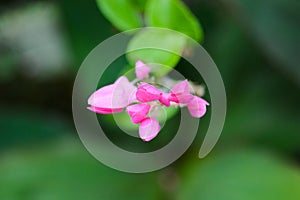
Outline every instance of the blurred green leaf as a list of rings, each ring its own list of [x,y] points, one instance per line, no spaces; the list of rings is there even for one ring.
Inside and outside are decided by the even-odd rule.
[[[243,150],[239,149],[238,151],[230,151],[207,158],[201,161],[199,159],[197,165],[186,167],[184,171],[182,172],[184,177],[179,188],[179,199],[192,199],[211,200],[213,199],[222,200],[283,200],[281,199],[290,200],[300,199],[300,171],[292,166],[289,165],[282,160],[267,152],[256,150]]]
[[[299,25],[300,17],[299,12],[300,8],[300,4],[298,0],[266,0],[254,2],[250,0],[234,0],[228,6],[234,10],[234,14],[238,14],[237,18],[241,21],[251,37],[254,38],[257,45],[269,58],[273,62],[274,66],[278,67],[287,75],[296,81],[299,86],[300,82],[299,54],[300,48],[300,41],[299,37],[300,33],[300,29]],[[228,4],[228,0],[224,3]]]
[[[269,146],[275,149],[279,149],[288,152],[299,151],[299,145],[300,137],[299,133],[300,127],[299,121],[300,115],[298,105],[300,98],[297,92],[297,87],[284,81],[280,74],[277,74],[267,69],[262,68],[262,66],[258,66],[250,77],[243,76],[245,80],[240,82],[240,88],[237,88],[239,95],[235,94],[235,98],[228,102],[231,109],[228,110],[226,123],[223,132],[224,136],[221,140],[230,142],[240,140],[248,143],[251,142],[265,146]]]
[[[207,30],[207,36],[204,44],[206,49],[211,55],[216,63],[221,74],[225,85],[226,85],[226,92],[230,97],[232,93],[237,93],[236,88],[241,84],[241,78],[243,81],[250,71],[254,71],[253,66],[261,65],[262,61],[258,51],[256,50],[254,45],[249,41],[249,39],[237,24],[233,21],[227,18],[218,19],[219,24],[215,26],[213,30]]]
[[[150,0],[146,6],[146,21],[148,26],[167,28],[183,33],[189,36],[198,41],[201,41],[203,38],[203,32],[200,24],[197,19],[192,13],[181,1],[177,0]]]
[[[129,0],[133,2],[131,3],[142,12],[144,11],[147,1],[148,0]]]
[[[163,29],[146,29],[137,33],[130,42],[128,46],[127,52],[127,58],[131,65],[134,66],[137,60],[141,60],[152,67],[151,72],[152,73],[157,76],[162,76],[166,74],[172,70],[180,60],[180,56],[182,53],[186,44],[186,38],[182,35],[175,32],[168,31]],[[140,50],[134,50],[136,49],[142,49]],[[167,50],[161,50],[165,48]],[[176,54],[170,52],[172,52],[178,53]],[[153,47],[151,49],[148,47]]]
[[[22,149],[7,152],[0,157],[0,199],[29,199],[33,200],[38,199],[48,200],[53,199],[75,200],[90,199],[88,200],[104,199],[117,200],[121,199],[140,200],[147,200],[158,199],[158,187],[156,183],[156,177],[152,174],[138,175],[122,173],[103,165],[88,154],[79,141],[76,141],[72,138],[66,138],[58,142],[47,145],[44,144],[39,147],[35,147],[30,150]]]
[[[141,27],[143,26],[143,22],[140,10],[143,1],[131,0],[97,0],[97,3],[100,9],[107,19],[109,19],[113,25],[119,29],[119,30],[124,31]]]
[[[257,47],[248,36],[254,32],[246,32],[239,26],[237,22],[221,16],[214,23],[219,23],[209,33],[205,41],[208,48],[220,70],[226,87],[226,91],[228,99],[228,109],[226,122],[223,131],[220,145],[232,145],[232,143],[249,143],[271,148],[285,152],[285,153],[299,151],[299,144],[300,136],[298,133],[300,129],[299,119],[300,115],[298,103],[300,102],[299,89],[291,80],[280,71],[274,70],[270,64],[270,60],[266,60],[261,51],[264,48]],[[251,4],[259,4],[262,2],[248,2],[247,10],[256,6]],[[279,45],[275,41],[273,45]],[[224,51],[224,49],[230,49],[230,51]],[[278,59],[274,57],[271,59]],[[273,34],[279,34],[274,32]]]
[[[75,73],[77,71],[83,61],[91,50],[102,41],[106,39],[111,36],[114,32],[110,23],[106,20],[102,16],[99,12],[95,0],[77,0],[75,4],[72,0],[61,0],[56,2],[60,7],[63,17],[63,23],[66,27],[67,32],[71,43],[75,61],[77,63],[73,65]]]

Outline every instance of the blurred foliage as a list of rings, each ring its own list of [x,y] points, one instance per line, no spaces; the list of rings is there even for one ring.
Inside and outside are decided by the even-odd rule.
[[[68,31],[69,40],[71,41],[72,50],[75,60],[74,71],[75,73],[86,56],[94,47],[114,33],[116,33],[114,29],[103,17],[99,11],[95,0],[77,0],[75,4],[70,0],[63,0],[55,2],[60,6],[60,8],[63,16],[62,20],[65,25],[65,27]]]
[[[145,27],[154,27],[167,28],[186,35],[198,41],[202,40],[203,36],[202,29],[198,20],[182,2],[178,0],[139,0],[138,3],[132,0],[123,1],[123,0],[114,1],[106,0],[97,0],[97,2],[101,11],[114,26],[123,31],[144,27],[143,21],[145,21]],[[172,68],[176,66],[184,49],[187,48],[186,38],[178,34],[155,30],[144,30],[133,36],[133,38],[129,45],[128,50],[129,51],[135,48],[144,48],[151,44],[158,48],[138,50],[127,54],[128,61],[133,66],[137,60],[141,60],[146,63],[160,63],[161,65],[150,65],[152,69],[151,71],[157,76],[162,76],[168,73]],[[167,52],[158,49],[166,49],[176,53]],[[167,66],[162,68],[161,64]]]
[[[182,173],[184,178],[182,179],[180,190],[178,191],[179,197],[178,199],[197,199],[210,200],[214,199],[223,200],[254,200],[264,200],[268,199],[277,200],[283,200],[281,199],[291,200],[300,199],[300,171],[292,166],[291,164],[286,164],[280,159],[265,150],[241,149],[238,151],[229,151],[225,153],[219,153],[218,156],[209,157],[205,162],[198,162],[194,165],[185,167]]]
[[[223,2],[230,6],[234,7],[240,16],[241,23],[247,24],[246,28],[254,39],[258,47],[262,49],[263,53],[267,55],[273,61],[275,66],[279,65],[284,73],[292,78],[300,85],[300,78],[299,57],[298,55],[300,46],[299,29],[299,25],[300,17],[299,12],[300,6],[300,2],[296,0],[291,0],[287,1],[283,0],[265,0],[255,4],[250,0],[246,0],[236,1],[236,0],[231,3]]]
[[[49,140],[53,140],[53,138],[61,137],[61,134],[64,133],[65,135],[70,134],[74,131],[71,127],[68,121],[61,116],[59,116],[56,114],[50,114],[46,115],[33,109],[30,110],[22,108],[17,109],[13,108],[10,109],[6,108],[1,108],[0,117],[1,137],[5,138],[5,140],[1,139],[0,142],[0,149],[10,148],[14,146],[16,147],[21,146],[26,146],[35,142],[48,142]]]
[[[73,61],[64,63],[66,71],[62,71],[49,79],[41,77],[37,79],[30,75],[30,65],[20,59],[23,52],[18,50],[14,43],[9,43],[0,32],[0,129],[1,133],[0,146],[0,199],[152,199],[218,199],[222,200],[243,199],[271,199],[299,199],[300,191],[299,169],[300,151],[299,121],[300,115],[299,103],[300,99],[299,42],[300,28],[298,24],[300,5],[298,0],[272,0],[252,1],[248,0],[212,1],[185,0],[184,4],[179,1],[161,1],[161,7],[157,7],[157,1],[132,0],[124,1],[79,0],[75,2],[68,0],[50,2],[57,8],[55,18],[60,25],[46,27],[42,30],[52,30],[70,46],[64,49]],[[171,27],[202,41],[202,26],[205,37],[203,44],[218,66],[226,86],[228,101],[228,116],[221,138],[212,154],[202,160],[197,159],[197,152],[209,120],[209,114],[200,121],[199,135],[187,154],[167,169],[147,174],[137,175],[120,173],[104,166],[89,155],[79,141],[71,120],[71,89],[75,73],[86,56],[96,45],[110,36],[118,32],[115,28],[128,30],[133,23],[125,21],[133,16],[141,19],[143,13],[152,11],[144,21],[136,20],[135,26],[151,25],[164,27],[167,22]],[[136,138],[127,137],[110,121],[111,116],[103,116],[103,125],[109,132],[109,137],[117,144],[131,150],[153,150],[162,146],[171,140],[176,128],[178,114],[168,121],[154,144],[145,144]],[[142,53],[157,61],[173,67],[188,78],[201,83],[201,79],[185,61],[171,58],[166,53],[162,59],[156,54]],[[128,64],[126,58],[122,57],[110,67],[100,81],[99,86],[113,82]],[[17,0],[13,0],[1,5],[0,19],[6,13],[17,13],[23,19],[21,10],[33,4]],[[141,33],[133,40],[131,45],[138,45],[135,40],[143,34],[150,34],[146,37],[151,42],[167,42],[180,53],[182,47],[179,39],[161,40],[149,33]],[[23,50],[31,50],[36,42],[47,37],[41,31],[38,40],[27,40]],[[7,26],[19,34],[31,23],[23,20],[20,26]],[[100,4],[106,4],[107,13],[99,11]],[[126,6],[135,10],[133,15],[128,13]],[[117,2],[127,4],[123,7],[113,5]],[[111,24],[104,16],[109,19],[113,16],[115,23]],[[136,58],[128,56],[132,66]],[[195,23],[196,18],[201,20],[201,26]],[[173,60],[165,63],[160,59]],[[162,13],[163,7],[170,11]],[[0,28],[4,21],[0,20]]]
[[[132,0],[126,0],[128,1],[120,0],[113,1],[109,0],[97,0],[98,5],[102,12],[119,30],[124,31],[136,28],[138,28],[142,27],[143,23],[142,15],[141,14],[139,4],[136,4],[136,2]]]
[[[172,68],[176,66],[180,59],[180,56],[184,49],[186,45],[186,38],[179,34],[171,32],[167,32],[162,30],[156,29],[146,29],[136,34],[134,38],[129,42],[128,49],[127,58],[133,67],[137,60],[141,60],[146,63],[148,63],[151,67],[151,73],[159,77],[165,75],[172,70]],[[146,46],[156,47],[157,49],[148,48],[145,49]],[[159,50],[161,49],[167,49],[165,50]],[[176,54],[172,52],[178,53]]]
[[[23,149],[16,151],[8,152],[0,158],[0,174],[1,178],[0,185],[0,198],[9,200],[20,199],[29,199],[33,200],[44,199],[62,199],[66,200],[81,199],[121,199],[125,198],[135,200],[135,199],[146,200],[158,199],[159,192],[156,180],[154,174],[142,175],[135,175],[122,173],[106,167],[100,164],[87,154],[82,145],[76,140],[69,138],[64,138],[59,142],[51,143],[45,147],[37,146],[31,150]]]
[[[149,0],[146,9],[146,19],[147,25],[153,27],[157,27],[168,28],[185,34],[198,41],[201,41],[203,38],[203,34],[202,29],[199,23],[199,21],[181,1],[177,0]],[[178,41],[174,40],[173,42],[175,43]]]
[[[39,2],[35,3],[31,3],[21,8],[16,8],[14,12],[4,11],[0,17],[0,46],[3,46],[4,50],[2,50],[4,54],[1,66],[0,74],[10,71],[15,70],[17,64],[22,65],[22,73],[26,76],[44,80],[45,79],[57,76],[62,73],[67,71],[72,62],[70,51],[66,38],[65,33],[61,26],[60,16],[58,8],[56,4],[45,2]],[[23,26],[29,21],[31,22],[27,26]],[[7,70],[8,67],[12,70]]]

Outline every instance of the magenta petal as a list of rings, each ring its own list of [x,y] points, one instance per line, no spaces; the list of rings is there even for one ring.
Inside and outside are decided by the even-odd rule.
[[[159,100],[162,104],[168,107],[170,106],[170,99],[169,101],[170,94],[164,93],[162,93]]]
[[[156,137],[160,130],[160,126],[157,120],[153,118],[145,118],[141,123],[139,129],[139,135],[142,140],[146,142],[151,141],[152,139]]]
[[[145,104],[135,104],[127,107],[126,111],[130,116],[133,123],[135,124],[139,123],[146,118],[150,109],[150,105],[143,103]]]
[[[123,108],[118,108],[112,109],[102,108],[90,106],[91,107],[87,107],[87,109],[91,110],[93,112],[101,114],[110,114],[120,112],[122,112]]]
[[[137,61],[136,64],[135,69],[137,78],[141,80],[145,78],[148,78],[150,70],[151,70],[151,68],[143,63],[142,61]]]
[[[88,100],[88,104],[94,107],[105,109],[118,109],[123,108],[132,103],[132,95],[136,89],[136,87],[128,81],[128,79],[124,76],[122,76],[118,79],[117,79],[115,83],[101,88],[95,92],[90,96]]]
[[[169,102],[170,101],[177,103],[179,103],[179,101],[176,95],[171,93],[169,96],[168,100],[169,98]]]
[[[194,96],[193,100],[187,105],[189,111],[192,116],[196,118],[201,118],[206,112],[206,106],[210,104],[209,103],[203,99],[197,96]]]
[[[161,92],[153,86],[149,84],[145,83],[141,83],[140,85],[139,83],[138,89],[136,93],[136,97],[138,101],[145,103],[145,102],[149,102],[157,100],[159,100]]]

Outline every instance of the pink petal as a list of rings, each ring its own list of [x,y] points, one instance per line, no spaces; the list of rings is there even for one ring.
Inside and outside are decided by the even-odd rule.
[[[137,90],[136,86],[135,86],[131,83],[128,81],[127,77],[123,76],[122,76],[115,82],[116,88],[116,90],[120,90],[120,92],[113,95],[115,96],[112,96],[118,100],[122,99],[124,103],[126,106],[125,107],[131,103],[132,103],[133,100],[135,100],[135,98],[133,98],[133,94],[134,96]]]
[[[179,103],[183,104],[187,104],[193,100],[194,96],[191,94],[181,94],[183,95],[178,95],[176,96]]]
[[[148,78],[150,70],[152,69],[146,65],[141,61],[137,61],[136,64],[135,71],[136,69],[136,74],[137,78],[141,80],[145,78]]]
[[[172,93],[169,95],[169,99],[168,97],[169,101],[171,101],[177,103],[179,103],[179,101],[176,95]]]
[[[136,98],[137,88],[134,89],[136,90],[133,90],[131,94],[129,96],[129,104],[138,102]]]
[[[170,94],[164,93],[162,93],[159,100],[162,104],[168,107],[170,106],[170,99],[169,101]]]
[[[120,112],[122,112],[123,108],[115,109],[100,108],[91,106],[86,108],[90,110],[93,112],[101,114],[110,114]]]
[[[145,83],[141,83],[138,87],[138,89],[136,93],[136,97],[138,101],[145,103],[145,102],[149,102],[157,100],[161,99],[160,98],[160,96],[161,92],[153,86],[149,84]]]
[[[193,100],[187,105],[189,111],[192,116],[196,118],[201,118],[206,112],[206,106],[210,104],[209,103],[203,99],[197,96],[194,96]]]
[[[134,124],[138,124],[139,123],[146,118],[150,109],[150,105],[144,103],[142,104],[135,104],[127,107],[126,112],[130,115],[131,119]]]
[[[160,130],[160,126],[157,120],[153,118],[145,118],[141,123],[139,129],[139,134],[141,139],[146,142],[150,141],[155,137],[156,137]]]
[[[169,100],[174,102],[183,104],[187,104],[191,101],[193,100],[193,96],[194,95],[190,94],[189,84],[187,80],[184,80],[174,86],[171,90],[171,94],[169,98]]]
[[[136,87],[130,83],[126,77],[122,76],[118,79],[117,79],[115,83],[101,88],[95,92],[90,96],[87,103],[93,107],[95,107],[103,109],[118,109],[123,108],[132,103],[132,95],[136,89]]]
[[[181,94],[190,93],[189,86],[189,84],[187,80],[185,80],[180,82],[174,86],[173,87],[171,90],[172,93],[177,94]]]

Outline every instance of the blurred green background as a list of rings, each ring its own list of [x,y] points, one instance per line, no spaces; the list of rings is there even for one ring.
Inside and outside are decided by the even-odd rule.
[[[119,32],[100,12],[94,0],[66,0],[48,1],[2,0],[0,6],[0,171],[0,199],[7,200],[23,199],[37,200],[60,199],[164,199],[237,200],[300,200],[300,190],[300,60],[300,2],[296,0],[263,0],[259,1],[243,0],[183,0],[201,22],[204,32],[203,45],[217,64],[223,77],[228,98],[228,109],[227,118],[221,138],[212,153],[204,159],[198,159],[197,154],[209,121],[209,115],[201,120],[199,133],[195,141],[183,157],[165,169],[146,174],[126,174],[106,167],[91,156],[80,142],[72,120],[71,103],[72,86],[77,70],[85,57],[98,43]],[[113,75],[103,77],[103,84],[111,83],[127,65],[126,60],[121,58],[108,71]],[[115,130],[113,123],[106,121],[105,126],[111,130],[113,140],[118,144],[127,143],[120,131]],[[173,126],[166,126],[157,140],[161,143],[169,141]],[[192,79],[194,75],[181,60],[176,69]],[[144,143],[136,142],[134,144],[142,148]],[[170,120],[176,120],[176,116]]]

